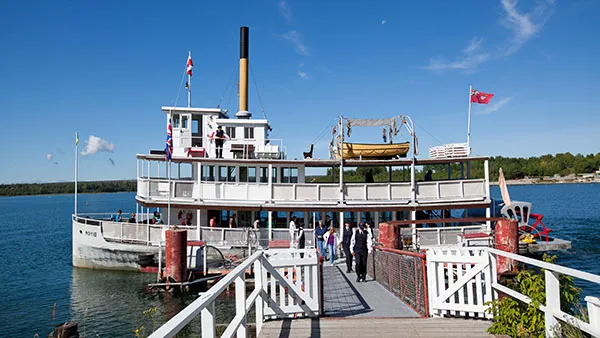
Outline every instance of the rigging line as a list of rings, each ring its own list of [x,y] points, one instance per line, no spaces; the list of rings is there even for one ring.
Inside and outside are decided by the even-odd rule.
[[[249,63],[249,68],[252,75],[254,86],[256,90],[260,106],[261,106],[261,111],[263,114],[263,116],[266,120],[267,118],[262,101],[258,88],[258,87],[253,70],[251,65]]]
[[[184,67],[184,72],[183,72],[179,87],[177,93],[176,100],[175,98],[174,106],[177,106],[177,102],[180,94],[181,87],[185,78],[185,77],[187,70],[187,64],[185,68]]]
[[[325,136],[327,132],[336,122],[335,120],[332,122],[324,128],[317,135],[311,142],[313,144],[319,141]]]
[[[438,139],[428,131],[424,128],[419,125],[415,122],[413,120],[414,126],[415,124],[418,128],[423,130],[424,131],[428,134],[440,144],[443,144],[443,142]]]
[[[235,92],[235,86],[236,88],[235,84],[232,84],[230,93],[227,105],[227,110],[229,110],[231,100],[234,90]],[[239,88],[239,84],[238,82],[238,86]],[[233,82],[235,82],[234,80]],[[235,79],[235,76],[234,77]]]
[[[235,75],[237,67],[234,66],[231,75],[229,78],[228,82],[221,96],[220,101],[218,107],[220,107],[223,102],[224,98],[225,95],[228,90],[230,85],[232,84],[233,80],[235,77]]]

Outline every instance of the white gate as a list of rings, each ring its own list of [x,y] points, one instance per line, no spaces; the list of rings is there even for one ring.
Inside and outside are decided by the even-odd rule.
[[[493,315],[485,312],[488,307],[485,303],[493,300],[492,284],[496,282],[496,272],[495,263],[485,249],[453,247],[449,248],[431,248],[427,250],[427,272],[430,312],[433,316],[454,316],[491,319]]]

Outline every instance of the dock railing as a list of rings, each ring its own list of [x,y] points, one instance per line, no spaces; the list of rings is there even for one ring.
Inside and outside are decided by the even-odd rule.
[[[298,250],[282,249],[261,251],[256,252],[248,258],[207,291],[150,335],[151,338],[168,337],[173,337],[197,316],[201,315],[201,327],[202,337],[216,337],[216,322],[215,301],[231,284],[235,284],[235,315],[220,337],[248,337],[248,323],[247,318],[250,311],[254,306],[256,321],[256,336],[260,334],[264,317],[285,318],[300,316],[317,317],[323,312],[320,306],[320,295],[319,262],[315,249],[302,249]],[[254,286],[247,296],[246,272],[250,270],[254,272]]]
[[[600,284],[600,276],[570,268],[495,249],[481,247],[473,248],[452,247],[454,248],[431,248],[427,250],[427,274],[430,312],[434,316],[446,316],[493,319],[487,303],[498,298],[498,292],[502,293],[522,302],[530,304],[531,299],[517,291],[498,283],[497,266],[498,259],[509,259],[539,268],[544,269],[545,283],[545,304],[538,305],[539,310],[544,312],[546,337],[560,336],[560,328],[559,321],[575,327],[595,337],[600,337],[600,298],[589,296],[585,297],[589,318],[587,322],[561,310],[559,274],[563,274],[590,282]]]

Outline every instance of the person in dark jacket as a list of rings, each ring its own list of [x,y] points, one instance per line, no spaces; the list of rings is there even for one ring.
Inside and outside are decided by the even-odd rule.
[[[324,259],[325,261],[325,245],[324,236],[328,229],[323,226],[323,222],[319,221],[317,226],[314,231],[315,235],[315,240],[320,257]]]
[[[349,222],[345,222],[345,226],[342,241],[342,246],[344,251],[345,259],[346,259],[347,273],[353,272],[352,268],[352,264],[353,256],[352,256],[350,247],[353,234],[353,230]]]
[[[366,273],[367,255],[371,252],[372,248],[372,240],[370,232],[366,228],[365,223],[360,223],[359,228],[354,233],[351,240],[351,251],[352,255],[356,258],[356,264],[357,282],[366,281]]]
[[[305,237],[304,228],[302,223],[300,223],[297,228],[296,247],[299,249],[304,249],[305,247]],[[304,253],[300,253],[300,258],[302,258],[304,257]]]

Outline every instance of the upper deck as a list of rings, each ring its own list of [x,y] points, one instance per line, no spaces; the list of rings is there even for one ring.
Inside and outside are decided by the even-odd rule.
[[[345,169],[362,167],[411,168],[422,166],[459,164],[461,168],[459,178],[452,178],[449,172],[447,179],[431,181],[417,181],[413,169],[410,178],[404,181],[392,180],[371,183],[346,182],[338,175],[341,162],[330,160],[225,159],[174,156],[172,162],[176,164],[175,174],[169,179],[165,176],[166,168],[164,155],[139,155],[138,159],[138,178],[137,201],[147,206],[163,206],[170,202],[172,206],[187,208],[229,208],[239,210],[298,210],[360,211],[401,209],[468,208],[486,207],[490,204],[488,162],[487,157],[474,157],[443,159],[414,159],[378,160],[348,160],[343,163]],[[333,174],[329,183],[312,182],[307,170],[313,168],[326,168]],[[470,177],[468,168],[472,162],[484,162],[485,171],[483,177],[477,178]]]

